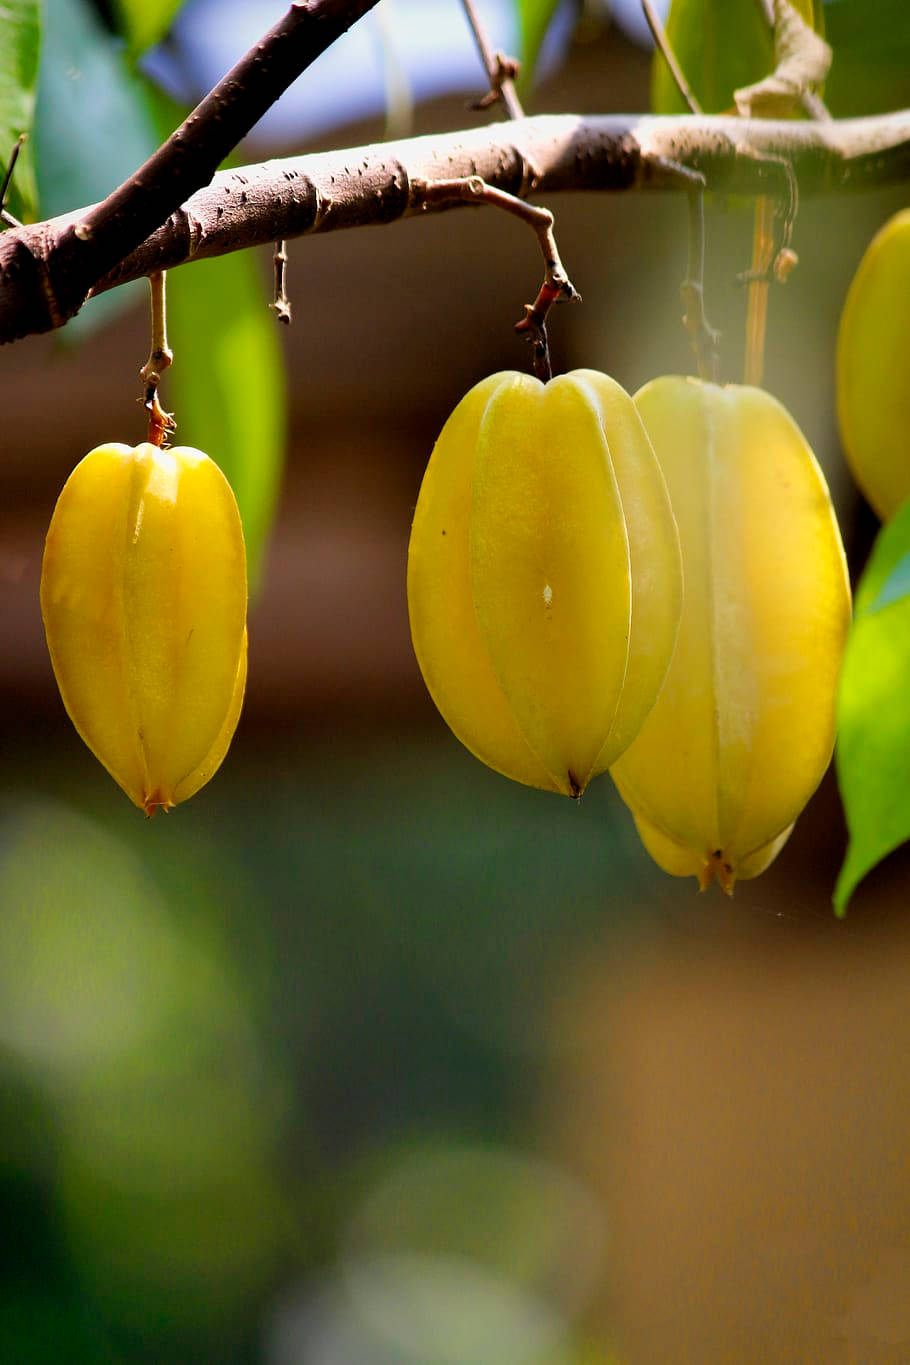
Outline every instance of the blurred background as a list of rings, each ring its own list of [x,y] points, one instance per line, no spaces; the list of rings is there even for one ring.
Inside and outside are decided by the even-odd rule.
[[[541,282],[532,236],[504,214],[465,211],[289,244],[293,327],[281,331],[266,307],[270,257],[198,264],[170,275],[175,366],[162,391],[180,432],[250,484],[251,536],[264,549],[251,618],[248,701],[226,765],[191,803],[149,823],[132,807],[77,738],[55,690],[37,603],[43,537],[63,479],[93,445],[145,438],[137,372],[149,350],[143,290],[102,298],[58,336],[28,338],[0,354],[0,1357],[20,1365],[202,1361],[242,1365],[643,1365],[825,1361],[875,1365],[910,1361],[910,858],[899,851],[866,880],[841,923],[829,903],[846,836],[830,773],[770,871],[726,897],[665,876],[648,859],[607,777],[576,804],[513,785],[476,762],[449,733],[425,693],[410,647],[405,596],[406,541],[421,476],[438,429],[463,393],[487,373],[529,363],[512,325]],[[457,0],[386,0],[276,108],[237,161],[478,124],[484,80]],[[554,198],[561,256],[585,301],[555,310],[549,331],[555,368],[601,367],[631,390],[658,373],[692,370],[678,296],[686,258],[686,206],[678,195],[603,195]],[[845,472],[833,415],[833,345],[844,292],[871,233],[906,200],[906,188],[801,204],[794,239],[800,267],[771,297],[766,386],[791,409],[826,469],[856,574],[876,528]],[[135,167],[169,110],[150,90],[141,110],[125,98],[130,62],[108,6],[48,0],[36,146],[41,215],[91,201]],[[528,112],[646,111],[651,61],[635,6],[561,6],[545,41]],[[281,4],[193,0],[139,69],[191,104],[282,11]],[[724,335],[724,377],[741,374],[751,206],[709,202],[707,308]],[[517,49],[513,7],[477,2],[495,46]]]

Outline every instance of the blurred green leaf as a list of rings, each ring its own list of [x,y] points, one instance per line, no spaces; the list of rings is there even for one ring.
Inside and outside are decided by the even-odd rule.
[[[775,61],[772,32],[754,0],[672,0],[665,27],[669,43],[694,94],[706,113],[734,112],[734,90],[759,82],[774,69]],[[688,109],[660,52],[655,50],[652,66],[651,89],[651,108],[657,114],[687,113]],[[792,0],[797,11],[820,32],[823,28],[820,0]]]
[[[834,903],[841,915],[857,883],[882,859],[910,836],[910,682],[910,501],[880,533],[857,592],[855,618],[848,642],[841,677],[838,704],[837,772],[851,839],[836,887]]]
[[[275,315],[270,311],[260,261],[249,251],[198,262],[168,274],[168,331],[176,362],[168,377],[167,404],[175,410],[178,443],[198,446],[216,461],[232,484],[243,520],[251,589],[255,591],[261,571],[261,559],[274,514],[283,466],[287,401],[283,358]]]
[[[19,135],[30,131],[33,119],[41,37],[40,10],[39,0],[6,0],[0,9],[0,182],[4,176],[12,149]],[[13,215],[23,219],[32,219],[36,207],[36,189],[33,154],[27,141],[20,152],[8,206]]]
[[[837,0],[826,7],[827,37],[834,50],[834,60],[826,86],[825,98],[831,113],[840,118],[878,113],[906,107],[910,102],[910,8],[905,0]]]
[[[99,201],[140,166],[158,144],[143,84],[128,73],[122,44],[107,32],[86,0],[45,0],[46,25],[39,72],[35,138],[37,151],[39,198],[43,215],[51,216]],[[90,302],[66,327],[62,337],[67,341],[78,340],[135,301],[143,286],[139,284],[117,289]]]
[[[516,0],[521,40],[521,61],[520,84],[522,89],[527,90],[533,82],[534,72],[541,45],[560,0]]]
[[[121,29],[127,40],[129,55],[134,59],[165,36],[176,14],[181,7],[183,0],[115,0],[115,6]]]

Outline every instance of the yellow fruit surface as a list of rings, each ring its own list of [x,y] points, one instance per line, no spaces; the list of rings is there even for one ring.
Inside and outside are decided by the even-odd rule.
[[[674,659],[659,698],[637,737],[611,770],[619,791],[631,809],[646,847],[662,868],[675,875],[695,875],[704,887],[715,878],[729,891],[737,879],[758,875],[775,857],[827,767],[833,749],[835,688],[850,615],[850,596],[843,548],[825,480],[801,432],[781,404],[761,390],[737,386],[721,387],[693,379],[666,376],[649,383],[634,397],[665,475],[679,529],[685,585],[682,618]]]
[[[668,668],[678,626],[681,592],[678,539],[666,487],[640,418],[628,393],[605,375],[583,369],[544,383],[514,371],[496,374],[477,384],[455,408],[436,444],[421,487],[409,545],[408,603],[414,651],[430,693],[451,729],[476,756],[501,773],[529,785],[575,796],[623,751],[653,704]]]
[[[864,254],[847,295],[839,327],[837,347],[837,412],[844,450],[855,480],[880,519],[888,520],[910,494],[910,262],[910,208],[892,217],[874,238]]]
[[[216,464],[197,449],[108,444],[91,451],[73,471],[60,494],[46,539],[41,582],[41,605],[49,651],[62,699],[78,733],[135,804],[149,813],[187,799],[210,778],[224,757],[240,715],[246,678],[246,562],[240,518],[232,490]]]

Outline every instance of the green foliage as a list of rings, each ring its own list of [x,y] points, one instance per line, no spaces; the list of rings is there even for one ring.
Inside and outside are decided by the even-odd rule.
[[[850,836],[848,852],[835,889],[835,907],[842,914],[856,885],[873,866],[910,836],[910,682],[910,501],[880,533],[857,592],[854,623],[848,642],[841,678],[838,714],[837,770]]]
[[[139,167],[152,152],[158,141],[142,83],[133,77],[127,67],[121,43],[102,26],[88,0],[45,0],[46,27],[39,73],[35,136],[41,216],[52,216],[100,200]],[[137,290],[130,286],[95,299],[66,327],[66,341],[76,341],[136,300]]]
[[[706,113],[735,112],[733,94],[735,90],[759,81],[773,70],[775,64],[772,32],[754,0],[673,0],[666,23],[667,37],[694,95]],[[652,66],[651,107],[656,114],[685,114],[688,109],[660,52],[655,52]],[[821,32],[822,24],[820,0],[794,0],[794,7]]]
[[[11,150],[19,135],[30,131],[33,117],[41,35],[39,0],[6,0],[0,11],[2,34],[0,41],[0,181],[5,173]],[[32,219],[36,207],[36,193],[34,163],[31,147],[28,141],[23,147],[17,163],[11,196],[8,201],[10,210],[17,218]]]
[[[114,0],[121,31],[126,39],[130,57],[135,59],[165,36],[175,15],[181,6],[183,0]]]
[[[837,117],[868,115],[906,107],[910,102],[910,9],[905,0],[839,0],[827,8],[827,37],[834,50],[834,61],[826,86],[825,98],[831,113]]]
[[[251,590],[255,591],[261,569],[261,559],[274,512],[283,465],[287,399],[278,323],[269,309],[259,260],[250,252],[240,252],[195,264],[168,274],[168,331],[176,362],[167,379],[167,405],[173,406],[178,424],[176,442],[200,447],[218,463],[235,491],[244,525]]]
[[[527,91],[532,84],[535,66],[543,40],[560,0],[516,0],[521,38],[521,46],[520,59],[521,63],[520,82],[521,91]]]

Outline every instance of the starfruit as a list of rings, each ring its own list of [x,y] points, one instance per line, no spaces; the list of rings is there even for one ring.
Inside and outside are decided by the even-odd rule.
[[[496,373],[476,385],[455,408],[440,434],[425,473],[414,517],[408,557],[408,602],[413,645],[426,685],[445,721],[471,752],[498,772],[534,787],[577,797],[594,775],[605,770],[629,744],[656,699],[669,664],[680,619],[681,581],[677,532],[663,477],[632,399],[605,374],[581,370],[543,382],[515,372]]]
[[[910,313],[906,302],[910,296],[910,208],[892,217],[872,240],[861,261],[847,294],[839,328],[837,347],[837,411],[844,451],[856,482],[879,517],[887,521],[910,494],[910,386],[907,381],[907,367],[910,354]]]
[[[64,705],[80,736],[131,799],[149,815],[187,800],[209,780],[224,759],[239,718],[246,680],[246,561],[241,523],[233,492],[217,465],[199,450],[111,443],[92,450],[71,473],[58,499],[46,540],[41,579],[41,605],[50,657]]]
[[[836,682],[850,618],[850,595],[843,547],[824,477],[800,430],[782,405],[762,390],[737,386],[721,387],[692,379],[665,376],[646,385],[634,396],[667,482],[679,530],[685,584],[681,625],[675,654],[662,692],[636,739],[610,771],[622,796],[631,809],[644,844],[659,865],[672,875],[696,875],[703,890],[715,877],[728,893],[737,879],[757,876],[774,859],[829,764],[834,740]]]

